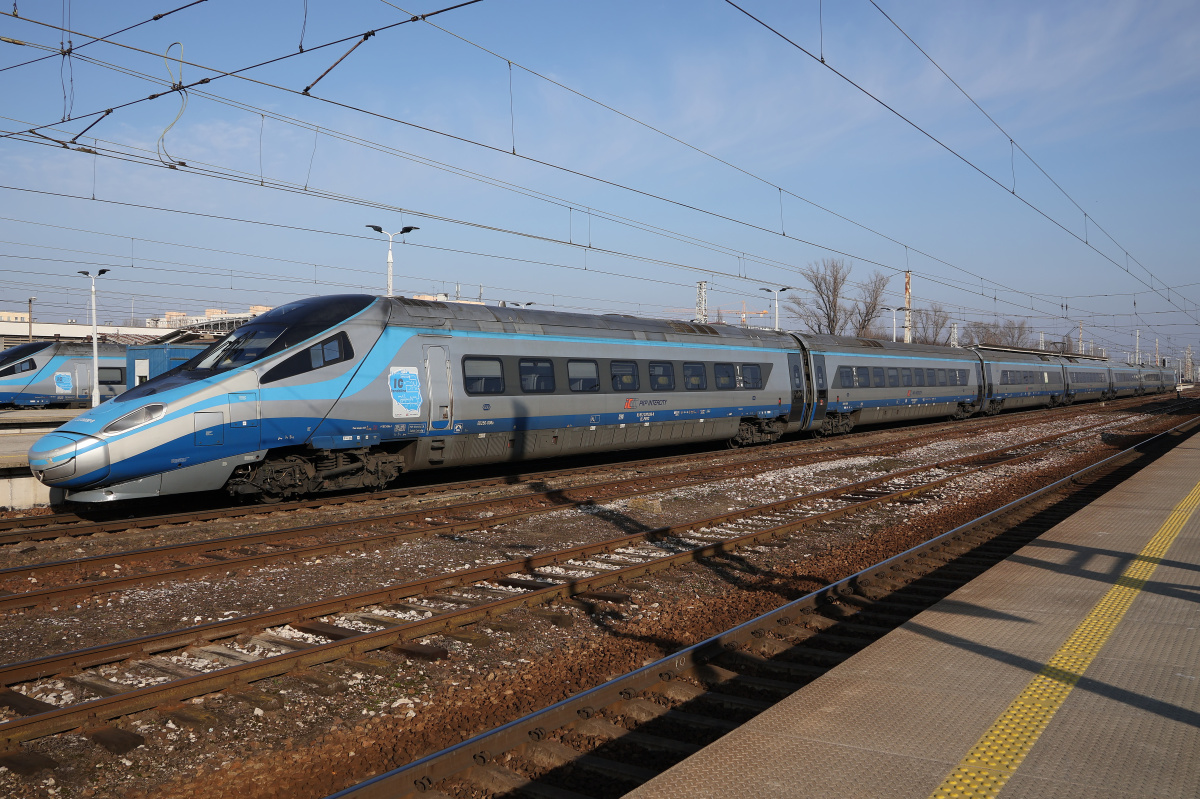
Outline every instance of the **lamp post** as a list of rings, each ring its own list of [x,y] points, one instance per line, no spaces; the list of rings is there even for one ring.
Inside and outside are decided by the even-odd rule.
[[[388,233],[383,230],[381,226],[367,224],[367,227],[377,232],[388,236],[389,240],[387,264],[387,292],[386,296],[391,297],[393,292],[393,263],[392,244],[394,236],[399,235],[404,235],[408,233],[420,229],[415,226],[404,226],[398,233]]]
[[[33,318],[33,304],[37,297],[30,297],[28,300],[28,314],[27,318],[28,324],[28,341],[33,342],[32,330]]]
[[[893,314],[893,343],[897,342],[897,320],[896,313],[900,310],[905,310],[904,307],[885,308],[887,307],[879,309],[885,311],[891,311]]]
[[[779,293],[785,291],[792,289],[794,287],[782,287],[778,289],[766,288],[760,288],[760,290],[774,294],[775,316],[774,330],[779,330]]]
[[[98,367],[98,332],[96,302],[96,279],[111,270],[100,268],[94,276],[86,270],[77,272],[91,280],[91,302],[93,358],[92,381],[92,408],[100,405]]]

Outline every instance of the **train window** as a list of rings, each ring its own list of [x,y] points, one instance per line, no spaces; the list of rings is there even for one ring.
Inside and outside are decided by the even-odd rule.
[[[724,363],[716,363],[714,366],[714,374],[715,388],[718,390],[730,390],[736,388],[736,370],[732,364]],[[822,373],[818,371],[818,378],[824,377]],[[820,380],[817,385],[820,387]]]
[[[931,386],[937,386],[938,384],[936,376],[936,370],[931,368],[926,370],[926,385]]]
[[[666,362],[650,362],[649,367],[650,383],[651,389],[657,391],[674,390],[675,386],[673,364]]]
[[[869,367],[855,367],[855,383],[856,387],[865,388],[871,386],[870,371]]]
[[[553,366],[550,360],[536,359],[521,359],[519,363],[519,371],[521,390],[526,393],[553,393],[555,389],[555,384]]]
[[[31,358],[0,370],[0,377],[8,376],[25,372],[32,371],[36,368],[35,361]]]
[[[707,387],[707,380],[705,367],[703,363],[684,363],[683,368],[684,386],[686,390],[705,390]]]
[[[464,390],[469,394],[503,394],[505,386],[503,376],[502,362],[497,358],[464,357],[462,362],[463,380]]]
[[[814,356],[814,373],[816,386],[817,390],[826,390],[826,380],[825,369],[823,361],[823,356]]]
[[[126,381],[126,369],[123,367],[100,367],[98,370],[98,377],[100,385],[124,385]]]
[[[965,386],[970,384],[969,376],[969,370],[963,369],[958,370],[959,376],[959,385]]]
[[[898,368],[887,368],[888,387],[899,387],[899,375]]]
[[[622,392],[639,391],[640,387],[638,368],[636,362],[624,361],[612,361],[610,365],[613,391]]]
[[[838,387],[843,388],[850,388],[854,387],[854,371],[853,367],[847,366],[842,366],[838,368]]]
[[[901,368],[901,380],[903,386],[910,387],[913,385],[912,370],[909,368]]]
[[[574,392],[594,392],[599,391],[600,386],[598,366],[595,361],[573,361],[567,361],[567,371],[570,390]]]
[[[881,388],[886,386],[885,369],[882,367],[873,367],[873,386]]]
[[[942,386],[948,385],[947,380],[947,370],[943,369],[937,369],[937,385]]]
[[[260,383],[268,383],[294,376],[353,358],[353,352],[348,338],[344,332],[340,332],[295,354],[273,367],[261,378]]]
[[[761,374],[761,367],[756,364],[743,364],[741,368],[743,388],[750,389],[761,389],[763,385]]]
[[[913,370],[914,384],[915,386],[922,387],[926,385],[925,380],[925,371],[919,368]]]

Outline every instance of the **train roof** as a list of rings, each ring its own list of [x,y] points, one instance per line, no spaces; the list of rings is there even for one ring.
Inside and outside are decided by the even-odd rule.
[[[553,335],[586,336],[648,340],[703,342],[743,346],[794,347],[794,342],[786,332],[762,329],[615,314],[596,315],[535,309],[524,307],[506,307],[394,297],[390,299],[391,313],[389,324],[416,327],[443,326],[449,329]]]
[[[966,348],[954,348],[946,346],[896,342],[860,337],[794,332],[792,334],[802,341],[807,348],[815,350],[870,351],[885,351],[897,355],[909,354],[933,358],[959,358],[974,359],[974,353]]]

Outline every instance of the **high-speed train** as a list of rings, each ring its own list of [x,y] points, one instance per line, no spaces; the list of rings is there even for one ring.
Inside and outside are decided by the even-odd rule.
[[[20,344],[0,352],[0,405],[11,407],[42,407],[52,405],[91,404],[93,357],[92,345],[88,343],[55,341],[38,341]],[[98,348],[98,362],[99,390],[102,401],[120,394],[126,388],[126,346],[114,343],[99,343]]]
[[[933,417],[964,418],[976,413],[1164,390],[1171,373],[1110,366],[1102,360],[1045,353],[926,346],[614,315],[601,316],[361,295],[338,295],[299,300],[258,316],[191,360],[85,413],[39,440],[29,451],[30,466],[58,504],[101,503],[219,489],[268,501],[322,491],[385,486],[407,471],[698,441],[727,441],[736,446],[774,441],[786,433],[832,434],[863,424]]]

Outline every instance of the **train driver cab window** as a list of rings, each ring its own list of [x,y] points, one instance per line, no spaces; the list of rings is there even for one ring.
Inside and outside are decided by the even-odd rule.
[[[743,364],[741,368],[743,385],[743,388],[750,389],[761,389],[763,384],[760,365],[756,364]]]
[[[886,387],[885,369],[882,367],[873,367],[873,386],[881,388]]]
[[[912,372],[911,368],[901,368],[901,377],[902,385],[906,387],[910,387],[913,385]]]
[[[945,369],[936,369],[938,379],[937,384],[940,386],[947,386],[947,374]]]
[[[126,380],[125,375],[126,371],[124,367],[100,367],[98,370],[98,380],[101,385],[125,385]]]
[[[521,359],[519,363],[520,386],[524,393],[552,393],[555,389],[555,381],[552,361],[546,359]]]
[[[683,363],[683,370],[684,386],[686,390],[705,390],[707,387],[707,380],[705,367],[703,363]]]
[[[595,361],[572,361],[567,362],[568,381],[571,392],[597,392],[600,388],[598,367]]]
[[[469,394],[504,394],[504,384],[502,364],[498,358],[466,357],[462,360],[463,381],[464,389]]]
[[[634,392],[640,390],[640,384],[637,363],[629,361],[612,361],[610,366],[613,390],[621,393]]]
[[[855,386],[861,388],[866,388],[871,386],[870,373],[870,369],[867,367],[855,367]]]
[[[888,386],[891,387],[899,387],[899,373],[897,368],[887,368]]]
[[[263,384],[294,376],[352,359],[353,354],[349,339],[344,332],[340,332],[293,355],[270,369],[259,381]]]
[[[925,370],[919,368],[913,370],[914,385],[918,387],[923,387],[926,385],[925,378]]]
[[[715,388],[718,390],[731,390],[736,388],[736,370],[732,364],[724,363],[716,363],[714,366],[714,372]]]
[[[31,358],[0,370],[0,377],[32,371],[36,368],[35,360]]]
[[[674,390],[675,384],[674,377],[673,364],[665,362],[650,362],[649,367],[650,381],[651,389],[657,391]]]

